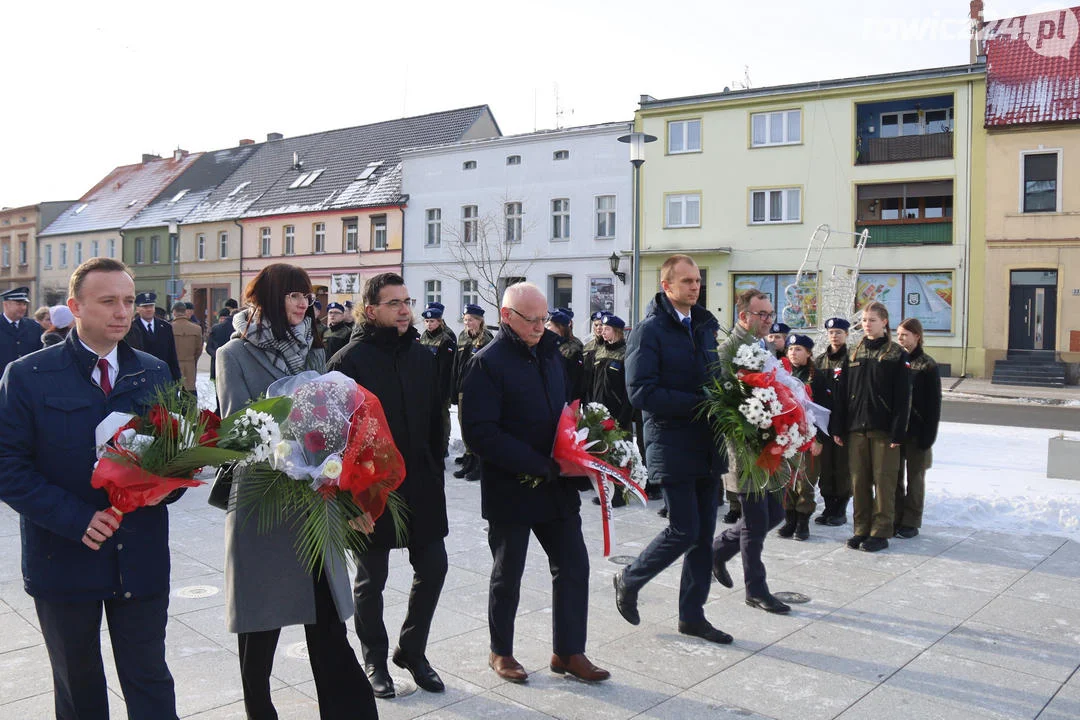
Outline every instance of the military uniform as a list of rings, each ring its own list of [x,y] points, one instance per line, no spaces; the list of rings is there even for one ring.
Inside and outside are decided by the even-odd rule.
[[[908,425],[906,441],[901,447],[902,458],[898,475],[895,506],[895,523],[897,534],[903,537],[913,537],[921,526],[925,491],[925,473],[932,465],[932,446],[935,441],[940,419],[942,393],[939,369],[934,359],[925,353],[920,345],[910,354],[910,370],[912,381],[911,414]]]
[[[469,334],[468,329],[463,329],[457,337],[457,351],[453,362],[450,383],[450,400],[452,404],[459,405],[462,387],[468,364],[474,354],[494,340],[494,335],[484,326],[476,337]],[[465,453],[458,460],[463,467],[453,473],[454,477],[467,479],[471,481],[480,479],[480,467],[475,455],[467,447]],[[483,319],[485,313],[482,307],[471,304],[465,306],[464,314]],[[459,423],[460,421],[460,405],[459,407]]]
[[[43,348],[42,338],[43,330],[39,324],[31,318],[25,316],[14,322],[5,314],[0,320],[0,376],[8,364],[21,357]],[[25,287],[18,287],[0,294],[0,298],[5,302],[29,303],[29,290]]]
[[[851,477],[848,465],[848,448],[837,445],[830,436],[822,440],[823,448],[818,460],[818,484],[825,506],[815,523],[837,526],[845,524],[847,504],[851,496]],[[842,397],[837,390],[843,374],[848,352],[846,344],[835,352],[828,348],[814,360],[815,366],[823,377],[823,393],[814,396],[814,402],[833,411],[835,402]]]

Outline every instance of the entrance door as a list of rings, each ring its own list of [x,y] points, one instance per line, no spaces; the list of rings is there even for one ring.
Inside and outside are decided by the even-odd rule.
[[[1009,350],[1056,350],[1056,310],[1057,272],[1050,270],[1011,271],[1009,319]]]

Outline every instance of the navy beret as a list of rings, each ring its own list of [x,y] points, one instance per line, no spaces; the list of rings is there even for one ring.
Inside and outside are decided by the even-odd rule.
[[[605,314],[602,319],[602,324],[620,330],[625,328],[625,321],[617,316],[610,314]]]
[[[805,335],[791,334],[787,340],[787,344],[789,347],[795,345],[803,347],[809,351],[812,351],[814,347],[814,343],[812,339]]]
[[[607,311],[598,311],[591,314],[591,321],[602,321],[604,317],[612,314]]]
[[[430,302],[421,314],[424,319],[442,319],[445,307],[442,303],[436,302]]]
[[[480,317],[484,317],[485,313],[484,309],[478,305],[472,304],[466,304],[463,311],[463,315],[472,315]]]
[[[790,333],[791,329],[789,326],[781,322],[777,322],[772,324],[769,333],[772,334],[786,334]]]
[[[327,305],[327,311],[336,310],[340,311],[345,312],[345,307],[340,303],[336,302],[332,302]]]
[[[846,331],[850,330],[850,322],[844,318],[834,317],[825,321],[825,329],[838,329]]]
[[[560,308],[549,313],[549,321],[560,325],[567,326],[571,323],[571,317],[567,315],[564,309]]]
[[[571,321],[574,317],[574,313],[570,308],[560,307],[555,309],[563,313],[568,316]]]

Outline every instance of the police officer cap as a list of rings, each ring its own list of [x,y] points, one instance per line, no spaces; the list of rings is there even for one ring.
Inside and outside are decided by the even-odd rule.
[[[445,306],[439,302],[430,302],[421,314],[424,319],[441,319],[445,310]]]
[[[572,321],[574,317],[574,312],[568,308],[560,307],[555,309],[565,314]]]
[[[320,301],[316,300],[313,302],[313,306],[316,311],[318,311],[322,309],[322,305]]]
[[[29,302],[29,287],[17,287],[0,294],[0,297],[5,301],[10,301]]]
[[[327,310],[328,312],[332,310],[338,310],[343,312],[346,310],[342,304],[336,302],[332,302],[327,305]]]
[[[625,321],[617,316],[610,314],[605,314],[602,319],[602,324],[620,330],[625,328]]]
[[[848,331],[850,327],[850,322],[844,318],[834,317],[825,321],[825,329],[836,329]]]
[[[772,324],[769,333],[772,334],[786,334],[790,333],[791,329],[789,326],[781,322],[777,322]]]
[[[550,313],[549,318],[550,322],[564,326],[568,326],[571,320],[570,316],[566,314],[565,309],[559,308]]]
[[[156,305],[157,295],[152,292],[145,292],[136,294],[136,306],[152,306]]]
[[[472,304],[466,304],[464,308],[463,315],[471,315],[479,317],[484,317],[485,313],[484,309],[478,305]]]
[[[591,314],[591,321],[602,321],[605,316],[611,315],[611,313],[607,311],[598,311]]]
[[[809,336],[794,334],[788,337],[787,342],[787,346],[797,345],[803,347],[808,351],[812,351],[814,346],[814,342]]]

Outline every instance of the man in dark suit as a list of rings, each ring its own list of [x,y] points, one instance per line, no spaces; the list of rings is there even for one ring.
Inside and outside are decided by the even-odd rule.
[[[490,666],[500,677],[511,682],[525,682],[528,674],[513,656],[514,625],[530,534],[534,534],[547,554],[553,580],[553,652],[549,667],[557,674],[567,673],[586,681],[605,681],[611,674],[593,664],[584,654],[587,630],[589,565],[581,527],[579,491],[570,480],[560,477],[559,465],[550,457],[558,421],[569,394],[567,373],[556,345],[557,336],[543,327],[548,314],[546,297],[534,284],[520,283],[507,288],[500,311],[501,328],[494,340],[475,354],[466,369],[460,404],[463,439],[481,461],[482,516],[489,522],[488,539],[493,558],[489,592]]]
[[[219,322],[210,329],[207,339],[205,349],[210,358],[210,379],[214,380],[216,376],[216,353],[217,349],[224,346],[231,338],[234,332],[231,315],[231,309],[222,307],[218,314]]]
[[[18,287],[0,294],[3,304],[3,318],[0,318],[0,376],[8,364],[22,356],[43,348],[41,337],[43,332],[40,325],[31,318],[26,317],[29,299],[29,289],[25,287]]]
[[[182,376],[179,365],[172,328],[168,322],[156,317],[156,294],[152,292],[143,292],[136,295],[137,316],[132,323],[130,330],[125,338],[125,342],[132,347],[148,353],[165,362],[174,381],[180,380]]]

